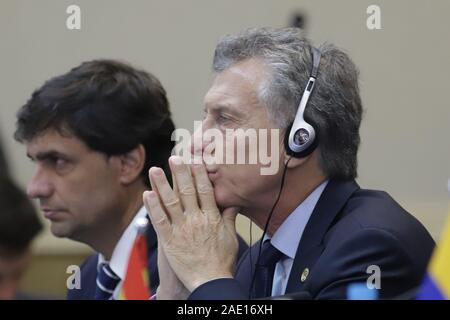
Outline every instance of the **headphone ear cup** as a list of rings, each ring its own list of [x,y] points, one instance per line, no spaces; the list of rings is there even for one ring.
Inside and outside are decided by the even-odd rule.
[[[289,135],[292,128],[293,123],[291,123],[287,128],[284,137],[284,143],[286,154],[296,158],[301,158],[305,157],[309,155],[315,150],[318,145],[318,140],[317,129],[316,131],[314,127],[315,134],[315,137],[312,143],[309,147],[302,151],[298,152],[293,151],[290,147],[289,144]]]

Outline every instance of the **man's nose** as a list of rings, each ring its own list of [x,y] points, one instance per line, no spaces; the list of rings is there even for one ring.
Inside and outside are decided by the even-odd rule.
[[[36,198],[45,198],[49,197],[52,193],[53,192],[53,188],[49,178],[48,177],[41,169],[38,169],[29,183],[27,187],[27,195],[31,198],[35,199]]]

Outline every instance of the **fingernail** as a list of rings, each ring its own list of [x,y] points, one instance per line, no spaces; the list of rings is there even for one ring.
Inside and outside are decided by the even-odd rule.
[[[157,167],[152,167],[151,170],[153,175],[160,176],[164,174],[163,170],[161,168]]]
[[[156,194],[154,191],[146,191],[146,196],[150,198],[155,198]]]
[[[180,157],[176,156],[172,156],[171,159],[172,164],[177,165],[181,165],[182,163],[182,161]]]

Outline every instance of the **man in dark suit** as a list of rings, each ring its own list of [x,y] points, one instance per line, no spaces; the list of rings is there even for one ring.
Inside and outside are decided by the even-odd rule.
[[[332,45],[325,45],[318,49],[313,48],[297,28],[271,29],[251,29],[239,35],[226,37],[217,45],[213,64],[216,76],[205,98],[205,117],[199,134],[194,134],[191,154],[203,156],[204,164],[187,165],[185,159],[174,156],[168,161],[179,192],[172,191],[161,168],[151,168],[149,175],[153,191],[144,193],[144,202],[150,213],[164,258],[158,262],[168,280],[161,283],[158,294],[165,298],[217,299],[242,299],[289,295],[299,298],[326,299],[345,299],[352,284],[363,284],[370,290],[378,290],[380,298],[394,298],[417,288],[424,274],[434,243],[424,227],[384,192],[361,189],[355,181],[357,174],[357,153],[360,141],[359,130],[362,114],[357,68],[346,54]],[[245,160],[259,153],[260,141],[275,141],[270,148],[275,163],[281,164],[273,174],[263,174],[264,161],[242,164],[206,160],[218,154],[236,155],[241,151],[235,140],[251,137],[252,130],[259,131],[259,141],[245,140]],[[238,262],[236,256],[237,248],[235,218],[238,212],[247,216],[264,230],[263,237]],[[227,141],[217,143],[217,132],[226,133]]]
[[[52,79],[36,90],[17,115],[16,139],[25,143],[28,157],[36,164],[36,172],[28,186],[28,196],[39,200],[44,216],[51,221],[51,232],[58,237],[65,237],[87,244],[98,253],[88,259],[82,268],[81,288],[74,287],[69,291],[68,298],[83,299],[101,299],[118,298],[127,267],[128,257],[137,234],[135,220],[147,216],[142,199],[142,194],[149,186],[147,175],[148,169],[155,165],[165,167],[173,146],[171,135],[174,128],[165,91],[158,80],[152,75],[123,63],[111,60],[96,60],[83,63],[65,74]],[[147,234],[150,282],[153,290],[157,290],[158,280],[156,269],[156,237],[150,227]]]

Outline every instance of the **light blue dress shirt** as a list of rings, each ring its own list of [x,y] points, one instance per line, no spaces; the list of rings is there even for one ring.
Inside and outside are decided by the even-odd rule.
[[[277,230],[271,239],[271,244],[284,254],[283,258],[276,264],[272,288],[272,296],[284,295],[287,284],[293,263],[298,247],[300,241],[305,228],[318,201],[329,180],[326,180],[315,189],[287,218]],[[263,240],[271,238],[266,235]]]

